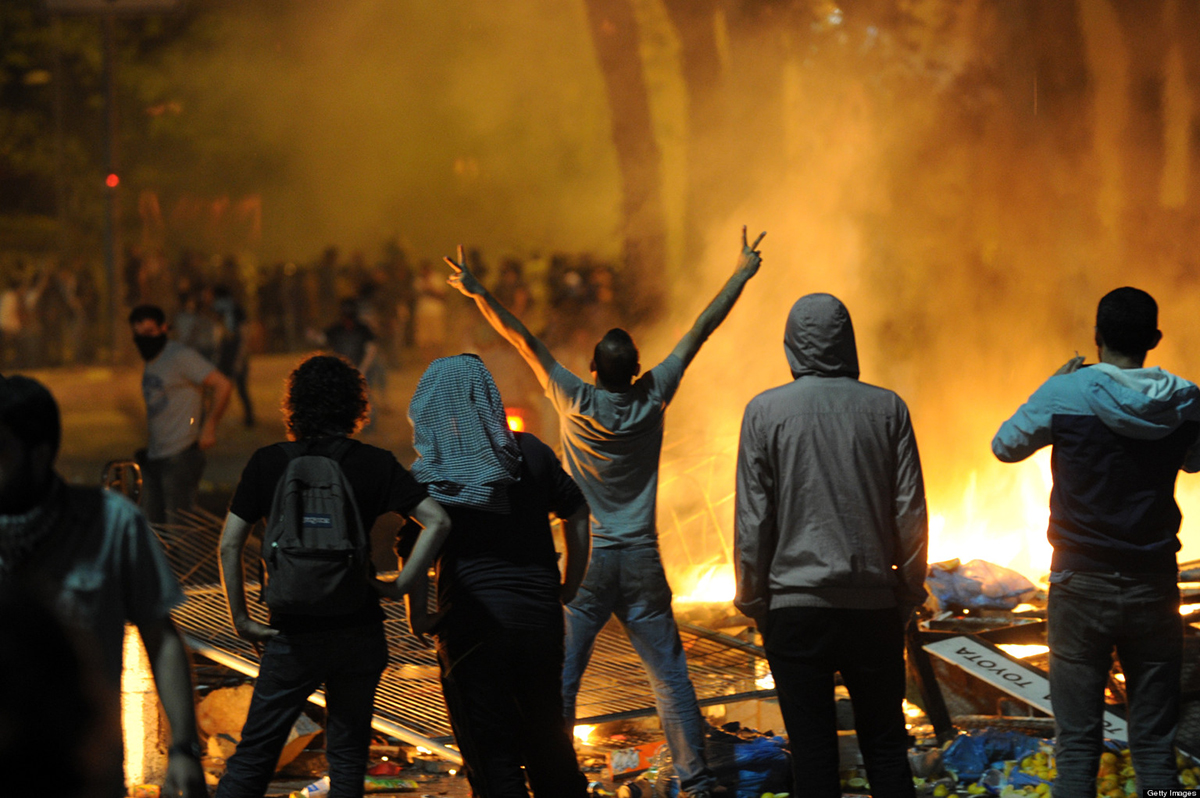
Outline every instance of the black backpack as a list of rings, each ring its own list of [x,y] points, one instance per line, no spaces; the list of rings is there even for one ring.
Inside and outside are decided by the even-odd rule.
[[[372,593],[369,537],[363,526],[352,489],[339,463],[356,443],[344,437],[333,440],[280,444],[290,460],[276,487],[263,538],[262,555],[266,572],[265,601],[273,613],[331,616],[352,613],[362,609]]]

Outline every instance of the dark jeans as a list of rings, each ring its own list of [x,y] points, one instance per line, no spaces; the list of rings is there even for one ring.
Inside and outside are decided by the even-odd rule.
[[[1178,787],[1173,744],[1178,720],[1182,645],[1182,625],[1176,574],[1118,574],[1065,572],[1052,573],[1048,608],[1051,700],[1057,728],[1056,777],[1053,788],[1054,798],[1090,798],[1096,794],[1096,776],[1102,751],[1105,690],[1115,648],[1124,674],[1128,705],[1128,741],[1140,791]]]
[[[439,633],[438,647],[443,690],[454,732],[474,794],[480,798],[528,798],[526,778],[536,798],[585,798],[588,780],[579,771],[571,735],[563,723],[561,685],[563,658],[563,635],[561,627],[556,630],[492,629],[482,633],[464,628]]]
[[[911,798],[915,794],[907,756],[907,733],[902,706],[906,685],[903,628],[898,609],[863,610],[809,607],[793,607],[770,610],[763,629],[764,645],[775,683],[793,758],[793,771],[797,793],[810,798],[839,798],[841,794],[833,673],[840,672],[853,704],[857,736],[874,797],[879,798]]]
[[[371,721],[376,687],[387,661],[387,646],[382,623],[332,631],[276,636],[267,641],[241,739],[219,784],[216,798],[263,798],[291,728],[312,692],[324,683],[327,702],[326,748],[331,784],[329,798],[358,798],[363,795],[371,733]]]
[[[192,510],[197,502],[199,485],[205,466],[205,454],[194,444],[178,454],[163,459],[148,459],[145,450],[139,450],[136,456],[142,473],[142,491],[141,506],[150,523],[178,523],[178,510]]]

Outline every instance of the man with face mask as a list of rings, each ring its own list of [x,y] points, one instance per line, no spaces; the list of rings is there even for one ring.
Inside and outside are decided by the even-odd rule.
[[[168,325],[162,308],[151,305],[139,305],[132,310],[129,317],[134,342],[146,363],[141,383],[147,412],[148,446],[137,454],[143,473],[143,510],[152,523],[175,521],[175,513],[194,507],[205,462],[204,451],[216,444],[216,427],[229,402],[233,385],[215,366],[189,347],[167,338]],[[206,409],[205,392],[211,395]]]

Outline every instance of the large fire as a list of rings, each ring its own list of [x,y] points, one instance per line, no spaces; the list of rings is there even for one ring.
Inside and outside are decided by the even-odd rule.
[[[1024,462],[1009,465],[991,461],[967,473],[964,480],[953,485],[935,484],[930,473],[926,475],[929,489],[929,562],[980,559],[1016,570],[1037,584],[1043,583],[1050,566],[1052,550],[1047,538],[1051,482],[1050,449],[1046,447]],[[721,553],[707,548],[708,559],[699,564],[685,565],[667,560],[676,603],[729,603],[735,595],[735,580],[728,547],[732,545],[732,491],[708,497],[707,522],[724,536]],[[1182,474],[1176,492],[1185,520],[1179,536],[1184,546],[1179,556],[1181,562],[1200,556],[1191,540],[1189,518],[1200,518],[1200,479]],[[686,525],[677,523],[676,536],[693,533]]]
[[[1049,514],[1049,495],[1052,484],[1049,448],[1044,448],[1023,463],[1002,466],[1011,479],[989,490],[980,484],[979,471],[970,471],[959,503],[941,507],[930,505],[928,561],[937,562],[956,558],[965,561],[980,559],[1016,570],[1035,582],[1049,570],[1051,548],[1046,536]]]

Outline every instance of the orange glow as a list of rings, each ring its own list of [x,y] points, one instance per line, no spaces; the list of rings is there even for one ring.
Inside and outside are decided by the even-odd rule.
[[[1051,548],[1046,536],[1049,516],[1049,494],[1052,483],[1050,468],[1050,450],[1048,446],[1023,463],[1006,466],[1008,480],[1002,484],[980,479],[975,471],[967,475],[966,486],[959,501],[931,508],[929,527],[929,563],[956,558],[965,561],[978,558],[1016,570],[1035,583],[1049,571]]]
[[[731,602],[735,596],[736,584],[732,564],[721,564],[699,569],[693,578],[691,586],[688,592],[676,595],[673,600],[676,603],[708,603]]]
[[[110,173],[106,178],[105,183],[110,188],[115,188],[120,184],[120,179],[118,175],[114,173]]]
[[[524,432],[526,427],[523,415],[517,411],[509,410],[507,413],[506,418],[509,429],[514,432]]]

